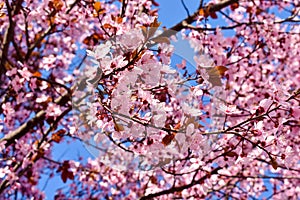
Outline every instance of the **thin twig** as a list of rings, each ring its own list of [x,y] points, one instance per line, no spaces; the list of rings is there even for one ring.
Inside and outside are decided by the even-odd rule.
[[[181,0],[181,2],[186,12],[188,17],[190,16],[189,10],[188,9],[184,1],[185,0]]]

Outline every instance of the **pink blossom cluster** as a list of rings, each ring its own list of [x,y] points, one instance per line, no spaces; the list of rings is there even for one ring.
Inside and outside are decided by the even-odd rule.
[[[263,1],[215,0],[207,3],[202,1],[196,11],[170,29],[160,26],[158,13],[159,5],[155,0],[105,1],[20,0],[0,2],[0,191],[0,199],[43,199],[49,196],[46,189],[54,186],[49,183],[57,178],[62,187],[57,187],[53,198],[58,199],[259,199],[300,199],[300,165],[299,161],[300,149],[300,56],[299,0]],[[182,40],[188,42],[193,53],[194,67],[187,58],[173,59],[177,51],[175,43]],[[90,151],[90,155],[80,155],[70,148],[71,158],[65,155],[57,156],[57,151],[66,146],[71,146],[80,142]],[[219,26],[214,23],[217,18],[222,22]]]

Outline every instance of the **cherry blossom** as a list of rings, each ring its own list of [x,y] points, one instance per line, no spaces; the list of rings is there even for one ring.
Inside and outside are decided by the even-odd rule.
[[[111,43],[110,42],[106,42],[106,43],[98,45],[95,49],[95,51],[93,51],[87,50],[87,55],[92,57],[96,59],[97,60],[98,60],[105,57],[110,51],[111,45]]]
[[[194,59],[197,64],[201,67],[206,68],[210,68],[214,67],[214,61],[209,55],[205,54],[199,54],[201,55],[194,56]]]
[[[241,113],[237,108],[237,106],[235,105],[225,105],[224,103],[220,103],[219,105],[219,109],[225,114],[229,115],[233,114],[237,114]]]
[[[192,14],[191,8],[182,9],[188,16],[170,27],[165,27],[165,21],[160,22],[160,0],[102,1],[73,1],[51,0],[47,1],[26,0],[0,2],[0,156],[0,199],[46,199],[197,199],[299,199],[300,112],[299,97],[300,93],[299,58],[300,49],[299,24],[299,0],[273,1],[256,1],[223,0],[199,1]],[[188,49],[175,43],[188,42],[192,54],[189,58],[179,54]],[[187,63],[193,57],[196,64]],[[50,187],[56,192],[47,192]]]

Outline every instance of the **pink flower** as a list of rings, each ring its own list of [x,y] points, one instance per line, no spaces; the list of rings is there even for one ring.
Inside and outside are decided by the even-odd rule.
[[[32,75],[32,73],[28,71],[28,68],[27,67],[23,67],[22,70],[18,70],[18,71],[21,75],[21,76],[27,80],[28,82],[29,80]]]
[[[3,140],[5,141],[0,142],[0,152],[1,152],[6,148],[5,145],[7,141]],[[0,133],[2,131],[1,128],[1,124],[0,127]],[[0,178],[1,178],[1,177],[0,176]]]
[[[62,111],[59,106],[55,105],[57,104],[49,103],[48,105],[47,112],[47,116],[58,116],[60,115]]]
[[[161,69],[161,73],[164,74],[175,74],[176,72],[176,70],[171,68],[169,65],[162,65]]]
[[[161,52],[159,55],[161,59],[163,64],[170,64],[171,60],[171,55],[172,55],[174,51],[174,47],[175,46],[164,43],[161,43],[163,44],[160,44]]]
[[[9,167],[7,166],[3,168],[0,168],[0,177],[1,179],[5,177],[6,175],[10,173]]]
[[[194,133],[195,129],[195,127],[193,123],[191,123],[187,126],[186,130],[186,134],[188,135],[192,135]]]
[[[55,63],[57,59],[55,55],[51,54],[48,56],[44,56],[42,62],[40,64],[41,66],[39,67],[46,70],[50,70],[52,68],[56,67],[55,64]]]
[[[39,103],[46,102],[47,101],[49,97],[47,95],[43,94],[39,97],[37,99],[36,97],[36,102]]]
[[[236,105],[226,105],[222,103],[220,103],[218,109],[219,107],[219,110],[228,115],[235,114],[239,114],[242,112],[238,110]]]
[[[13,116],[15,112],[14,108],[13,107],[10,102],[6,102],[8,103],[3,103],[2,105],[3,113],[7,116],[5,117],[12,116]]]
[[[255,135],[259,136],[262,135],[263,128],[264,126],[263,121],[258,121],[260,122],[254,123],[254,127]]]
[[[13,88],[15,91],[19,91],[23,86],[24,80],[24,78],[20,78],[17,74],[17,77],[16,75],[14,79],[13,79],[11,83],[13,87]]]
[[[214,61],[208,54],[203,54],[195,56],[194,57],[195,62],[201,67],[204,68],[211,68],[215,66]]]
[[[118,44],[125,47],[129,51],[130,51],[137,48],[141,45],[144,40],[144,37],[141,31],[141,29],[132,29],[134,30],[130,30],[124,34],[123,33],[120,37],[120,41],[119,39]]]
[[[269,108],[273,102],[273,100],[268,99],[264,99],[260,101],[259,106],[260,106],[265,109],[264,110],[264,111],[268,111],[266,110],[269,109]]]
[[[106,43],[98,45],[94,50],[95,51],[87,50],[86,51],[88,56],[90,56],[96,59],[97,60],[105,57],[110,51],[112,45],[111,42],[106,42]]]
[[[179,68],[177,69],[185,69],[186,67],[186,60],[184,59],[183,58],[182,63],[178,64],[175,65]]]
[[[35,90],[37,87],[37,83],[36,85],[37,79],[36,78],[32,78],[31,80],[30,78],[30,81],[29,85],[32,90]]]
[[[8,76],[12,76],[16,74],[17,73],[17,69],[16,68],[12,68],[11,70],[6,72],[7,77]]]
[[[187,115],[194,116],[199,116],[203,114],[201,110],[190,105],[186,103],[183,103],[182,108],[183,112]]]
[[[300,118],[300,107],[295,107],[297,108],[292,108],[292,116],[298,119]]]

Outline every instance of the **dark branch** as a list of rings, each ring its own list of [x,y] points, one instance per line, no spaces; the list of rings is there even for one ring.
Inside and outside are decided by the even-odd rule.
[[[152,199],[159,196],[170,194],[175,192],[179,192],[185,189],[191,188],[192,187],[198,184],[199,184],[210,177],[211,175],[216,174],[221,169],[223,169],[220,167],[218,167],[214,169],[208,174],[207,174],[199,179],[190,183],[190,184],[185,185],[177,187],[173,187],[169,189],[161,191],[161,192],[151,194],[141,197],[140,200],[143,200]]]
[[[169,37],[175,34],[185,28],[186,28],[186,25],[191,24],[196,21],[198,16],[199,10],[202,6],[201,4],[196,12],[195,12],[190,16],[165,31],[160,35],[157,37]],[[202,8],[204,11],[204,12],[209,10],[209,12],[216,12],[234,3],[238,2],[238,0],[227,0],[220,2],[220,3],[207,6],[205,6]]]

